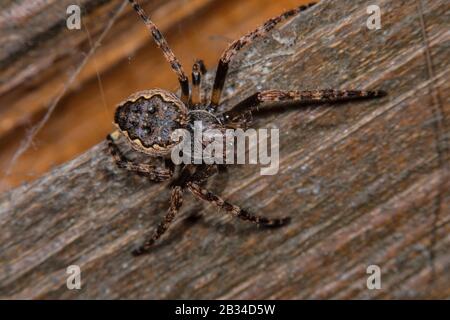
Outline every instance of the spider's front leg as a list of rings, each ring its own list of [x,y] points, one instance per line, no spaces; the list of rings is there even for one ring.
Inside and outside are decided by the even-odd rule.
[[[122,153],[118,147],[115,142],[119,136],[117,131],[105,137],[107,138],[109,150],[119,168],[122,168],[145,176],[152,180],[157,182],[166,180],[172,177],[174,171],[170,169],[161,168],[157,168],[156,166],[148,164],[136,163],[126,158],[126,156]]]
[[[229,65],[235,55],[245,46],[251,43],[256,39],[265,35],[280,23],[304,11],[314,5],[316,3],[314,2],[308,4],[299,6],[299,7],[285,12],[280,15],[268,20],[262,25],[230,44],[228,48],[223,52],[219,61],[214,81],[209,110],[215,112],[220,102],[221,95],[223,90],[228,71]]]
[[[232,121],[243,114],[250,112],[257,111],[259,106],[263,103],[268,102],[276,103],[281,102],[294,102],[299,104],[316,103],[329,103],[361,99],[369,99],[382,97],[386,95],[386,92],[379,90],[370,91],[352,90],[333,90],[308,90],[300,91],[270,90],[255,93],[246,99],[236,105],[226,112],[220,115],[224,122],[228,122]]]
[[[128,0],[134,9],[143,21],[153,38],[159,49],[161,49],[163,54],[165,58],[169,63],[172,69],[176,74],[180,84],[181,92],[181,99],[183,103],[187,104],[189,100],[189,82],[181,64],[169,46],[166,40],[155,24],[154,24],[141,7],[135,0]]]
[[[258,225],[261,225],[267,227],[278,227],[286,225],[290,221],[289,217],[274,219],[269,218],[252,214],[245,210],[224,200],[219,196],[203,188],[194,182],[188,182],[187,187],[192,193],[196,197],[202,200],[209,202],[222,209],[233,216],[243,220],[252,222]]]

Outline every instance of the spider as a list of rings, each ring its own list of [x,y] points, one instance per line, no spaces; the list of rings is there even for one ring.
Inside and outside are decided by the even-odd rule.
[[[197,164],[175,165],[170,160],[170,152],[176,144],[171,135],[176,129],[182,128],[192,130],[194,120],[201,120],[206,128],[217,128],[221,129],[232,128],[241,125],[247,126],[248,114],[256,113],[260,105],[266,102],[325,103],[364,98],[377,98],[385,95],[384,91],[328,90],[296,91],[270,90],[257,92],[242,101],[225,112],[219,112],[220,100],[230,62],[239,50],[254,40],[263,36],[281,22],[306,10],[316,3],[311,3],[288,11],[267,21],[260,27],[231,43],[221,56],[218,65],[209,102],[203,100],[200,90],[202,77],[206,72],[205,64],[200,60],[195,61],[192,70],[192,91],[182,66],[170,48],[165,38],[136,1],[128,0],[133,8],[141,18],[177,76],[181,90],[180,97],[173,93],[160,89],[154,89],[137,92],[118,105],[114,117],[114,124],[117,130],[107,136],[109,150],[118,167],[147,177],[151,180],[159,182],[173,178],[170,184],[171,192],[169,209],[163,220],[141,246],[133,251],[134,256],[148,252],[152,246],[168,229],[182,205],[184,191],[188,190],[197,198],[211,203],[234,217],[266,227],[281,227],[290,221],[289,217],[274,219],[255,215],[240,207],[230,203],[203,187],[208,178],[217,172],[218,165]],[[133,150],[146,155],[153,159],[157,158],[166,162],[163,166],[138,162],[128,159],[117,145],[117,141],[123,135]]]

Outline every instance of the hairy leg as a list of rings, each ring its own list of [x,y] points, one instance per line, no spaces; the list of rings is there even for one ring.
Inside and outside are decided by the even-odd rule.
[[[149,251],[152,246],[167,230],[174,219],[179,210],[182,205],[183,199],[183,192],[181,187],[175,185],[172,190],[170,201],[170,206],[168,211],[163,221],[159,224],[157,228],[151,236],[144,241],[143,245],[133,251],[132,254],[136,256],[143,254]]]
[[[286,224],[290,221],[289,217],[277,219],[272,219],[252,214],[245,210],[224,200],[217,195],[201,187],[197,183],[191,182],[187,182],[187,188],[192,192],[194,196],[202,200],[209,202],[222,209],[233,216],[243,220],[252,222],[256,224],[261,225],[268,227],[278,227]]]
[[[237,40],[234,41],[223,53],[219,61],[213,87],[211,98],[211,102],[209,108],[211,111],[215,111],[220,102],[221,95],[224,85],[228,70],[229,64],[235,54],[242,48],[257,38],[266,34],[271,30],[279,23],[305,10],[316,3],[310,3],[288,11],[276,17],[270,19],[261,26]]]
[[[136,163],[126,158],[115,143],[114,134],[109,134],[106,138],[108,142],[108,146],[111,154],[113,157],[118,167],[125,169],[129,171],[143,175],[149,178],[154,181],[163,181],[169,179],[173,174],[173,170],[161,168],[158,168],[152,165],[148,164]]]
[[[183,103],[188,104],[189,98],[189,82],[187,77],[179,61],[176,57],[162,34],[158,29],[156,25],[151,21],[144,11],[137,2],[133,0],[129,0],[129,1],[133,8],[138,14],[144,22],[151,34],[154,40],[157,45],[162,51],[166,59],[169,63],[174,72],[176,73],[180,84],[181,90],[181,99]]]
[[[228,111],[222,114],[221,117],[225,122],[230,121],[243,114],[243,113],[255,111],[263,102],[296,102],[300,104],[307,103],[324,103],[362,99],[366,99],[377,98],[385,96],[386,92],[378,90],[372,91],[344,90],[316,90],[294,91],[272,90],[257,92],[233,107]]]

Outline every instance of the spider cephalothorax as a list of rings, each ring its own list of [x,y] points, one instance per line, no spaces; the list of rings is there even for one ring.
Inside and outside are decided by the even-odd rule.
[[[154,181],[163,181],[174,177],[174,164],[167,156],[178,142],[172,135],[176,129],[186,129],[192,132],[195,122],[201,122],[203,129],[217,129],[222,132],[229,128],[247,127],[250,114],[256,114],[263,103],[286,101],[300,104],[322,102],[329,103],[346,100],[376,98],[384,96],[384,91],[338,90],[271,90],[259,91],[222,113],[217,112],[230,62],[238,51],[257,38],[265,35],[279,23],[311,7],[313,3],[290,10],[269,20],[261,26],[232,43],[224,52],[219,61],[209,101],[204,100],[200,91],[202,75],[207,71],[201,60],[195,62],[192,71],[192,88],[190,92],[188,79],[182,67],[159,30],[134,0],[128,0],[142,19],[173,70],[177,75],[181,90],[180,99],[175,94],[159,89],[149,90],[135,93],[117,107],[114,120],[118,130],[107,136],[111,153],[119,167],[145,176]],[[271,227],[284,226],[290,218],[272,219],[252,214],[238,206],[231,204],[212,192],[202,187],[202,183],[217,171],[217,165],[203,164],[180,164],[177,176],[170,184],[172,190],[169,210],[155,231],[134,254],[146,253],[154,243],[167,229],[182,205],[183,191],[188,189],[196,198],[209,202],[235,217],[261,225]],[[154,159],[153,164],[135,162],[129,159],[121,152],[116,143],[121,135],[125,136],[134,150],[149,155]],[[155,166],[156,159],[165,166]]]
[[[186,127],[188,116],[188,110],[182,101],[174,94],[161,89],[154,89],[138,92],[133,94],[118,106],[115,113],[114,124],[123,135],[125,135],[135,150],[151,155],[158,156],[163,156],[168,154],[175,143],[172,139],[172,133],[177,129]]]

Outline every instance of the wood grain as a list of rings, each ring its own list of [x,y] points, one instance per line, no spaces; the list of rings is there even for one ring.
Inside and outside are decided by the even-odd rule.
[[[168,207],[168,194],[165,184],[155,184],[117,169],[102,142],[77,158],[56,168],[43,177],[0,196],[0,298],[248,298],[446,298],[450,297],[450,178],[448,165],[449,69],[448,45],[450,38],[444,13],[450,8],[445,0],[427,1],[376,1],[382,9],[382,30],[368,30],[366,25],[368,1],[324,1],[245,49],[232,65],[224,107],[227,108],[259,88],[310,89],[325,88],[385,89],[390,96],[379,100],[328,106],[292,108],[281,114],[276,107],[255,122],[258,127],[280,127],[280,170],[276,176],[261,176],[256,165],[230,167],[228,175],[216,176],[211,187],[231,201],[271,217],[290,215],[293,223],[283,229],[265,230],[231,219],[209,206],[202,207],[189,196],[176,223],[151,253],[135,259],[129,253],[159,221]],[[80,265],[82,272],[82,291],[66,289],[66,267],[73,264]],[[366,267],[377,264],[382,271],[382,290],[367,290]]]

